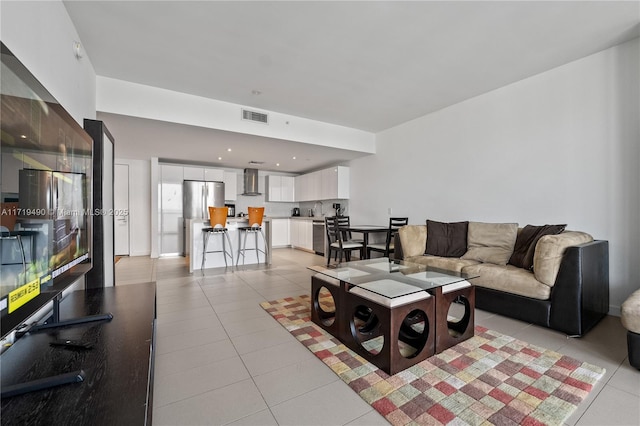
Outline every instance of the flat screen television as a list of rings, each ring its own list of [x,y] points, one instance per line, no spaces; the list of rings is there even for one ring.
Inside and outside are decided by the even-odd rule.
[[[1,41],[0,89],[1,95],[0,128],[1,132],[0,157],[0,324],[2,339],[91,269],[92,220],[90,216],[92,199],[92,162],[93,140],[9,50]]]

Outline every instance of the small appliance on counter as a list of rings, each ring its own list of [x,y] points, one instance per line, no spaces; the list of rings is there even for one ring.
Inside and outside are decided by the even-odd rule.
[[[228,217],[235,217],[236,213],[235,212],[235,204],[225,204],[226,207],[228,207]]]
[[[299,217],[300,215],[300,208],[297,207],[292,209],[292,216],[295,217]]]

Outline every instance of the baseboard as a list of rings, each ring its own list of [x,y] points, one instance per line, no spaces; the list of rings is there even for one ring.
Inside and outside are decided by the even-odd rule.
[[[620,317],[621,315],[621,307],[619,306],[614,306],[610,305],[609,308],[609,310],[607,314],[610,315]]]

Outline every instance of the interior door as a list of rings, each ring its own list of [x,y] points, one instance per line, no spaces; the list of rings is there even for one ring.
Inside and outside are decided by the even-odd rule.
[[[130,235],[129,222],[130,217],[129,202],[129,165],[123,164],[115,164],[114,189],[114,212],[116,212],[115,221],[115,236],[114,249],[115,255],[126,256],[130,255]]]

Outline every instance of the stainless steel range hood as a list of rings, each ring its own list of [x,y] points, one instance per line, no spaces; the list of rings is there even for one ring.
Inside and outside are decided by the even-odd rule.
[[[244,191],[242,195],[248,196],[252,196],[263,195],[257,191],[260,189],[258,187],[258,169],[245,168],[244,171]]]

